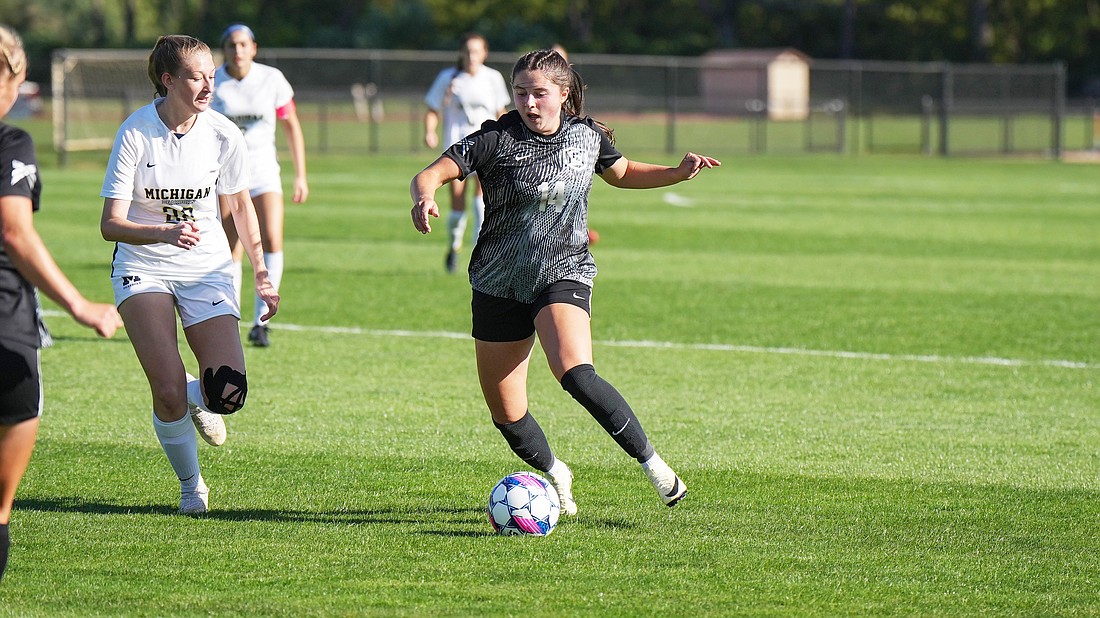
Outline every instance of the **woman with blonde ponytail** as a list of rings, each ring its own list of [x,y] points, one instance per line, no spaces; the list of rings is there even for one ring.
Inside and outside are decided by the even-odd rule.
[[[233,281],[233,260],[218,212],[229,212],[254,272],[254,288],[267,309],[262,319],[274,317],[280,300],[266,267],[255,209],[249,193],[248,149],[243,134],[227,117],[211,108],[216,70],[210,49],[204,42],[186,35],[160,36],[149,57],[149,77],[159,96],[130,115],[118,129],[100,194],[104,199],[100,230],[104,239],[114,242],[111,277],[117,306],[127,326],[127,333],[150,385],[153,430],[180,484],[180,513],[203,514],[209,509],[209,490],[199,466],[196,430],[209,445],[221,446],[228,435],[222,416],[242,410],[248,390],[239,327],[239,300]],[[179,351],[179,325],[198,364],[197,377],[188,374]]]

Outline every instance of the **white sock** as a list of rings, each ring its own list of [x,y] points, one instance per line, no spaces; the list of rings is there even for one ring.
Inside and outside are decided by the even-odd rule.
[[[474,220],[473,239],[475,246],[479,237],[484,217],[485,205],[483,195],[476,195],[474,201]]]
[[[277,292],[280,286],[283,273],[283,251],[278,252],[264,253],[264,260],[268,270],[270,279]],[[254,324],[259,325],[268,323],[261,320],[261,316],[267,312],[267,306],[260,298],[258,293],[255,298],[255,305]]]
[[[653,455],[640,465],[647,470],[659,468],[667,468],[668,466],[658,454],[654,451]]]
[[[212,413],[205,403],[200,380],[187,373],[187,387],[186,387],[188,403],[193,406],[200,408],[204,412]]]
[[[201,481],[201,473],[198,459],[197,436],[195,428],[188,414],[176,422],[163,422],[153,413],[153,425],[159,441],[184,489],[195,488]]]
[[[555,458],[554,462],[546,472],[551,478],[555,478],[564,473],[570,472],[568,466],[561,461]]]
[[[232,266],[233,270],[232,274],[234,289],[235,289],[238,306],[240,305],[241,297],[241,293],[243,282],[243,267],[241,261],[234,261]]]
[[[456,251],[461,248],[466,226],[466,213],[463,211],[456,211],[452,210],[449,215],[448,220],[448,228],[451,245],[452,250]]]

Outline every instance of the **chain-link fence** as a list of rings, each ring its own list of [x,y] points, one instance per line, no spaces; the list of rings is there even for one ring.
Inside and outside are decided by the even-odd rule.
[[[575,54],[570,58],[587,83],[587,112],[612,126],[623,149],[678,152],[688,148],[722,154],[825,151],[844,152],[905,152],[935,154],[1031,154],[1060,157],[1066,149],[1092,149],[1096,127],[1092,104],[1065,102],[1065,71],[1061,64],[1017,66],[809,60],[797,54],[764,52],[713,55],[700,58]],[[280,68],[294,87],[308,148],[320,151],[378,153],[423,151],[423,96],[437,72],[456,61],[453,52],[261,48],[257,61]],[[58,50],[53,59],[54,144],[61,156],[76,150],[109,148],[120,120],[154,95],[147,74],[147,50]],[[515,56],[495,51],[488,64],[508,76]]]

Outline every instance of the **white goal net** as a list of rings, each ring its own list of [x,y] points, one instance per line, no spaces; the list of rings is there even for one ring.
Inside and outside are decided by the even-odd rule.
[[[116,132],[122,121],[133,111],[152,100],[154,89],[147,75],[148,51],[140,50],[58,50],[52,57],[53,144],[63,162],[68,152],[110,149]]]

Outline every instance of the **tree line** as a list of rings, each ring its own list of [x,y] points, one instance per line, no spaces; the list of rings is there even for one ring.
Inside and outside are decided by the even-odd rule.
[[[216,45],[223,27],[240,21],[254,27],[262,46],[297,47],[416,49],[454,49],[460,36],[469,30],[483,33],[496,51],[519,51],[558,43],[575,52],[696,56],[716,48],[759,48],[794,47],[817,59],[840,59],[1017,63],[1065,62],[1069,71],[1071,96],[1100,96],[1100,0],[523,0],[342,0],[335,2],[312,0],[61,0],[0,0],[0,21],[21,31],[32,57],[32,79],[48,81],[48,54],[57,47],[100,48],[149,48],[159,34],[189,33]]]

